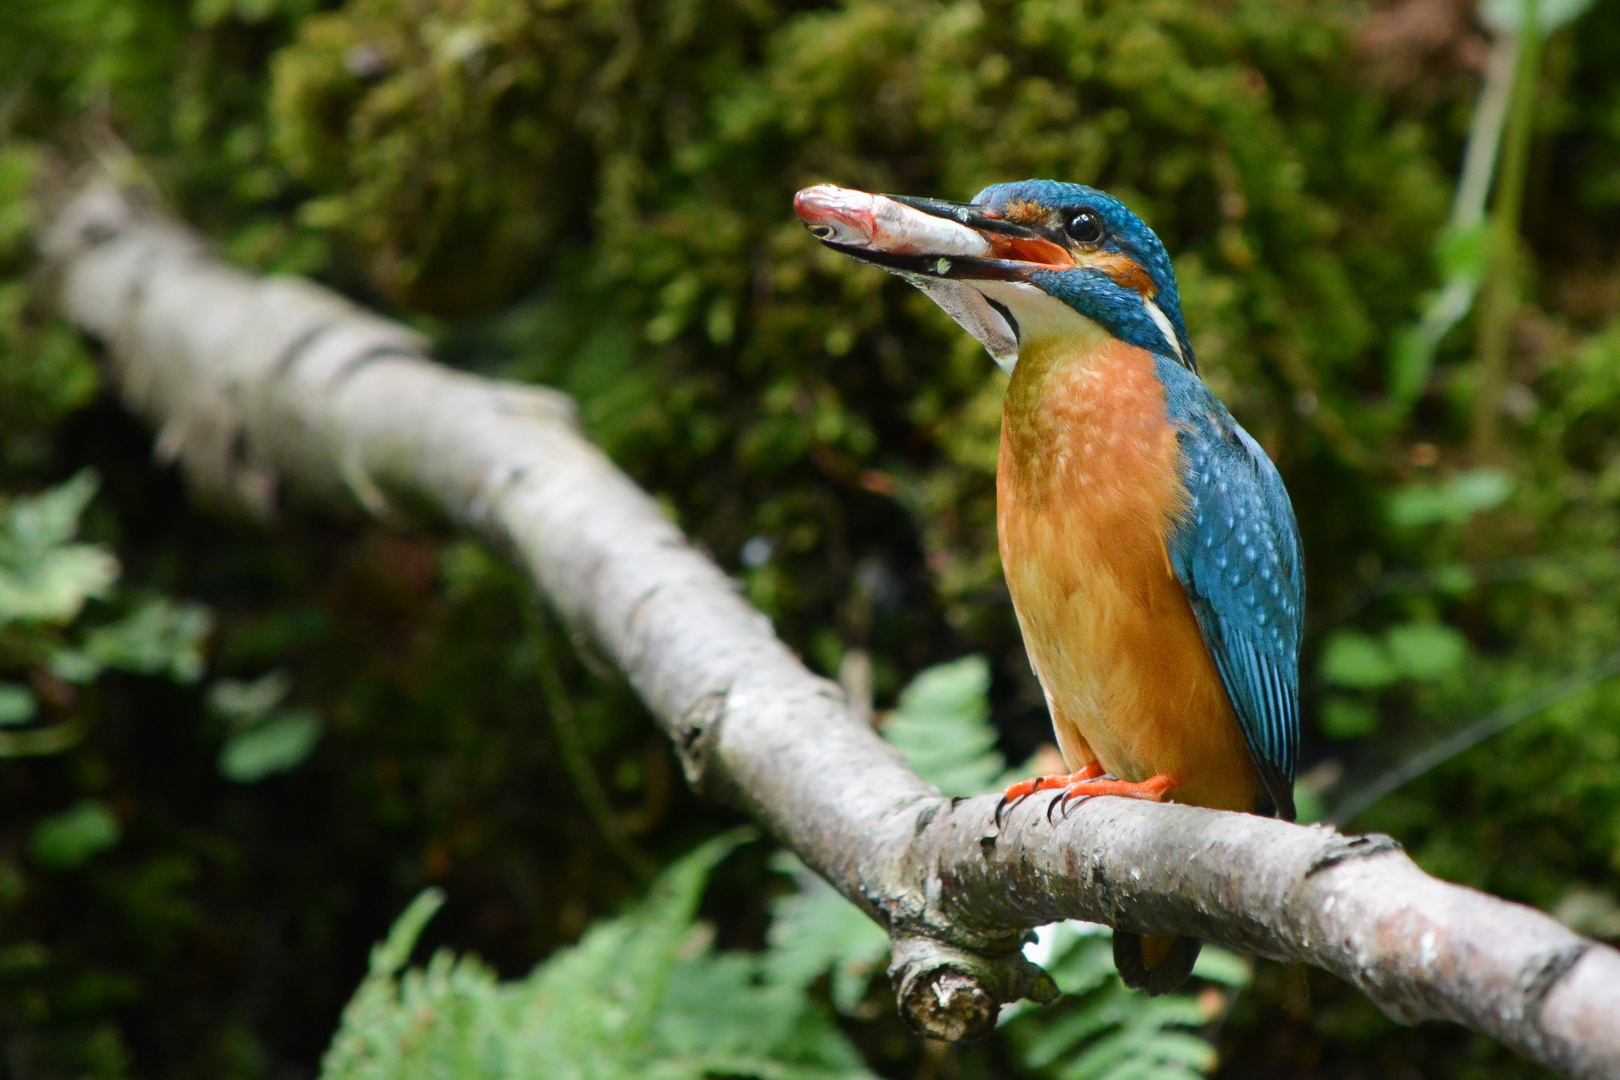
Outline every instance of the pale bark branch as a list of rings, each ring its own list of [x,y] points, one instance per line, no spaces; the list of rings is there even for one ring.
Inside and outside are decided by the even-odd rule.
[[[109,369],[127,405],[156,428],[159,458],[178,461],[199,498],[269,520],[286,494],[387,519],[425,509],[479,536],[522,566],[559,615],[618,665],[672,739],[695,789],[741,808],[888,929],[894,941],[892,972],[905,1015],[923,1032],[952,1040],[985,1033],[1003,1002],[1053,993],[1050,980],[1019,951],[1030,926],[1072,917],[1148,932],[1189,934],[1264,956],[1319,966],[1356,984],[1397,1021],[1457,1021],[1571,1077],[1620,1077],[1620,953],[1575,934],[1543,913],[1428,877],[1389,839],[1181,806],[1096,797],[1049,825],[1044,801],[1028,800],[994,825],[995,798],[944,799],[850,712],[838,687],[806,670],[719,568],[692,546],[653,501],[578,433],[568,400],[555,392],[480,379],[432,364],[421,337],[305,281],[256,278],[225,266],[179,225],[140,211],[105,181],[91,184],[55,215],[41,242],[69,318],[106,344]]]

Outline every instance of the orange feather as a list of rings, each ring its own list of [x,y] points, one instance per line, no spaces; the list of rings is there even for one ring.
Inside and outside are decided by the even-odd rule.
[[[1172,800],[1216,808],[1251,811],[1260,799],[1261,785],[1241,728],[1168,555],[1168,531],[1184,508],[1176,434],[1165,415],[1165,398],[1149,352],[1110,338],[1079,344],[1058,339],[1021,349],[1004,408],[998,477],[998,531],[1004,570],[1032,664],[1046,694],[1059,746],[1069,767],[1077,770],[1094,760],[1122,780],[1139,782],[1164,773],[1176,782]]]

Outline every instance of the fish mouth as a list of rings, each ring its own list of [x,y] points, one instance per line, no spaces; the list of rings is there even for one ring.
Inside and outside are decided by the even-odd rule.
[[[1028,226],[1006,220],[981,207],[935,199],[876,194],[824,184],[800,190],[795,197],[795,211],[814,237],[829,248],[897,273],[960,281],[1027,281],[1033,272],[1074,269],[1076,260],[1067,248]]]
[[[985,294],[993,282],[1008,283],[1029,291],[1039,288],[1029,280],[1035,272],[1072,270],[1077,264],[1068,248],[1028,226],[1006,220],[983,207],[940,200],[877,194],[825,184],[802,189],[794,198],[795,211],[814,237],[828,248],[896,274],[926,294],[985,347],[1003,370],[1010,374],[1018,359],[1020,325],[1007,305]]]

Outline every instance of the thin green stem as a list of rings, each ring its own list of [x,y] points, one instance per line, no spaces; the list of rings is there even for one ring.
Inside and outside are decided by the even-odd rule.
[[[653,861],[635,845],[618,820],[587,752],[577,722],[577,717],[555,659],[554,640],[548,629],[544,614],[536,607],[531,607],[530,633],[534,643],[534,668],[563,763],[591,819],[612,851],[638,880],[644,883],[655,877],[657,868]]]
[[[1337,826],[1346,826],[1360,814],[1406,784],[1512,726],[1556,704],[1620,675],[1620,653],[1615,653],[1588,670],[1577,673],[1502,707],[1437,741],[1365,784],[1349,792],[1328,815],[1328,820]]]
[[[1458,243],[1482,229],[1488,197],[1497,170],[1498,152],[1518,66],[1519,35],[1502,35],[1493,43],[1475,110],[1450,218],[1440,240],[1441,247]],[[1471,260],[1458,266],[1453,259],[1441,289],[1430,298],[1418,322],[1397,334],[1391,359],[1390,394],[1402,414],[1411,409],[1427,388],[1433,368],[1435,354],[1442,340],[1472,309],[1481,285],[1484,257],[1476,264]]]
[[[1519,233],[1534,125],[1542,49],[1538,0],[1525,0],[1521,17],[1517,67],[1491,216],[1490,256],[1480,306],[1477,345],[1477,384],[1472,427],[1474,457],[1479,462],[1495,461],[1500,455],[1500,422],[1513,324],[1518,307]]]
[[[16,732],[0,732],[0,759],[58,754],[72,748],[82,739],[85,733],[85,726],[80,716],[76,715],[67,720],[51,726]]]

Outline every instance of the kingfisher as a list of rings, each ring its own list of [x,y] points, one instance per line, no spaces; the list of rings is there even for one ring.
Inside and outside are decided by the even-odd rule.
[[[1298,742],[1298,661],[1304,601],[1303,555],[1293,508],[1274,463],[1199,377],[1171,262],[1158,236],[1117,198],[1087,186],[1044,179],[988,186],[969,203],[870,193],[823,184],[798,192],[795,211],[822,245],[896,274],[924,292],[983,345],[1007,375],[997,474],[997,530],[1003,569],[1030,662],[1040,683],[1068,774],[1027,780],[1008,787],[1001,807],[1038,792],[1054,791],[1052,807],[1083,797],[1112,795],[1295,818],[1293,791]],[[1190,973],[1202,943],[1182,936],[1146,936],[1115,929],[1114,963],[1126,984],[1157,995],[1177,987]]]

